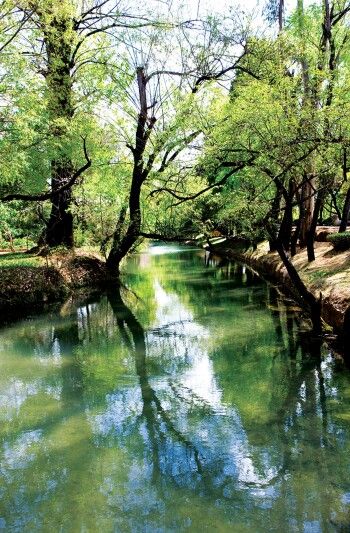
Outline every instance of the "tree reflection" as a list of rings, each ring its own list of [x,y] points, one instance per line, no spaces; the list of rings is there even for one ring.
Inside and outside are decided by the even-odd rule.
[[[117,322],[125,342],[135,355],[135,364],[136,370],[139,380],[143,405],[142,414],[146,421],[149,439],[151,443],[153,462],[153,480],[159,479],[161,473],[159,453],[159,442],[164,436],[164,429],[193,456],[194,461],[198,474],[203,474],[203,468],[200,459],[199,452],[190,440],[176,428],[170,417],[162,406],[162,404],[155,391],[151,386],[147,369],[145,333],[144,330],[139,322],[130,310],[124,303],[122,299],[120,290],[108,291],[108,300],[117,319]]]
[[[283,312],[277,317],[277,295],[270,287],[271,314],[274,322],[277,322],[276,334],[280,344],[280,354],[288,373],[287,388],[284,392],[283,401],[273,395],[277,414],[275,439],[270,434],[268,446],[281,451],[281,461],[274,461],[270,455],[270,463],[263,466],[260,455],[267,451],[258,446],[249,444],[250,440],[254,442],[255,438],[248,426],[241,429],[247,434],[248,440],[245,445],[245,453],[251,457],[253,462],[252,466],[257,472],[270,470],[276,472],[273,477],[267,477],[266,481],[255,479],[256,487],[273,486],[279,487],[280,496],[277,500],[277,508],[283,507],[285,516],[297,522],[299,529],[304,529],[306,516],[310,514],[309,500],[315,499],[320,503],[319,512],[315,517],[326,531],[332,519],[330,507],[325,504],[328,490],[329,474],[326,468],[318,468],[317,459],[312,457],[311,450],[322,449],[329,445],[329,432],[327,416],[325,385],[321,367],[321,339],[311,339],[308,334],[301,333],[297,315]],[[196,470],[212,497],[222,498],[229,486],[232,498],[234,493],[238,497],[237,486],[232,485],[232,479],[219,475],[205,451],[201,453],[196,445],[184,434],[177,430],[175,424],[163,407],[157,393],[151,385],[147,369],[145,332],[141,325],[123,301],[119,291],[108,295],[109,301],[116,316],[125,340],[135,355],[136,369],[139,380],[143,405],[142,416],[146,419],[149,443],[152,449],[153,481],[159,483],[167,475],[160,465],[164,465],[166,458],[162,456],[161,445],[166,433],[190,452],[196,466]],[[294,471],[304,462],[308,463],[309,470],[319,472],[318,485],[320,492],[315,494],[313,486],[311,493],[294,483]],[[180,402],[185,400],[173,385],[170,390]],[[229,468],[225,458],[219,467],[223,470]],[[223,450],[217,450],[217,460]],[[219,425],[215,428],[220,432],[223,428]],[[300,423],[304,416],[307,422]],[[291,503],[297,501],[297,507]],[[191,470],[191,463],[186,467]]]
[[[348,515],[342,498],[348,498],[350,383],[346,373],[338,371],[319,340],[303,333],[298,312],[273,287],[266,285],[250,271],[232,263],[203,265],[203,256],[185,253],[152,258],[152,271],[132,278],[141,296],[137,299],[125,290],[111,289],[97,300],[81,303],[63,316],[21,324],[7,337],[1,336],[9,355],[2,354],[1,401],[2,430],[1,491],[8,528],[15,528],[16,516],[22,512],[21,530],[44,530],[48,523],[62,524],[62,530],[158,530],[161,523],[165,530],[183,530],[187,527],[255,531],[301,531],[313,528],[324,531],[348,526]],[[6,402],[13,397],[9,383],[19,391],[13,406]]]

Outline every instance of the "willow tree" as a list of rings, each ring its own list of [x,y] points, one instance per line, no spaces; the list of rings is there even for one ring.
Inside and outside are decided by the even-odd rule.
[[[221,120],[208,136],[206,144],[206,158],[202,164],[213,172],[221,164],[235,164],[244,154],[252,156],[251,168],[237,175],[235,180],[227,182],[231,189],[231,203],[242,207],[236,210],[234,222],[250,220],[250,227],[258,231],[265,227],[265,234],[273,243],[290,276],[292,284],[301,299],[311,311],[316,332],[321,330],[320,313],[321,303],[311,295],[301,280],[288,255],[292,242],[292,222],[296,206],[300,208],[299,226],[304,223],[308,245],[309,259],[312,260],[314,234],[323,197],[339,173],[339,159],[333,153],[346,142],[348,128],[341,109],[347,109],[345,94],[347,87],[347,44],[346,33],[340,23],[348,11],[333,15],[337,32],[332,46],[326,43],[321,23],[326,15],[319,9],[312,7],[312,14],[319,17],[311,19],[311,13],[305,19],[310,35],[322,36],[321,40],[313,39],[303,44],[308,44],[307,69],[302,68],[304,51],[291,28],[267,45],[268,53],[257,68],[252,64],[261,79],[256,80],[244,75],[233,84],[230,100],[221,112]],[[259,49],[266,49],[266,42],[260,40],[256,43],[257,49],[250,54],[250,59],[259,56]],[[336,65],[331,66],[332,52],[338,49]],[[310,210],[306,214],[306,204]]]
[[[302,72],[302,106],[304,110],[304,119],[301,125],[301,131],[305,130],[318,141],[320,145],[338,144],[341,152],[344,139],[342,127],[338,127],[342,113],[338,106],[338,113],[333,110],[340,102],[334,102],[334,96],[344,81],[344,69],[348,52],[348,33],[347,24],[350,5],[345,1],[335,1],[323,0],[320,6],[314,6],[305,11],[302,0],[298,0],[298,5],[296,13],[300,54],[299,60]],[[315,161],[311,160],[310,165],[305,173],[300,198],[300,246],[307,246],[308,259],[312,262],[315,258],[314,246],[315,232],[320,212],[323,205],[328,185],[321,179],[327,172],[328,161],[318,167]]]
[[[245,76],[236,81],[225,104],[217,107],[219,115],[217,124],[207,136],[202,163],[202,167],[210,174],[217,173],[224,163],[228,168],[235,165],[245,157],[248,162],[246,167],[229,179],[224,190],[226,203],[236,208],[231,210],[232,220],[241,235],[252,242],[259,238],[268,238],[284,263],[300,301],[308,307],[312,314],[315,330],[319,332],[321,328],[320,315],[320,303],[307,289],[290,260],[286,251],[290,244],[291,238],[295,191],[302,187],[302,177],[309,167],[311,161],[321,162],[316,152],[319,147],[317,139],[309,135],[310,130],[301,134],[300,124],[304,117],[304,110],[300,104],[300,78],[293,76],[286,76],[284,66],[293,47],[270,41],[269,46],[269,59],[262,62],[257,61],[258,80]],[[266,41],[257,40],[253,54],[258,59],[261,53],[266,47]],[[281,62],[282,49],[285,55]]]

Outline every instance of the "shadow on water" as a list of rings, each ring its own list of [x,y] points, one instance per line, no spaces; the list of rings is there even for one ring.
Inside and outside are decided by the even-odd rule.
[[[286,323],[282,325],[283,315],[276,310],[270,310],[275,324],[276,336],[282,346],[278,357],[284,358],[289,368],[288,384],[284,400],[277,413],[279,417],[273,426],[283,445],[283,456],[277,478],[281,481],[281,492],[288,492],[289,476],[296,466],[292,441],[301,443],[305,440],[322,448],[333,447],[329,438],[325,386],[321,366],[321,357],[322,340],[313,338],[307,333],[301,331],[297,315],[285,314]],[[186,435],[177,430],[170,416],[162,406],[161,401],[151,385],[147,367],[145,331],[135,316],[125,304],[119,291],[108,292],[108,298],[125,341],[135,356],[135,364],[140,386],[143,405],[142,414],[146,421],[149,440],[152,449],[153,481],[158,484],[164,474],[160,466],[166,460],[161,457],[161,442],[166,433],[188,451],[187,457],[193,457],[193,462],[204,487],[212,497],[219,498],[223,495],[227,480],[219,487],[206,462],[205,453],[201,454],[197,448]],[[327,507],[327,491],[320,490],[320,531],[327,531],[331,524],[341,531],[345,531],[347,526],[343,524],[337,525]],[[289,518],[296,523],[300,531],[305,529],[305,507],[302,501],[307,505],[308,493],[298,486],[300,502]],[[315,464],[316,471],[319,467],[319,484],[331,482],[331,474],[323,465]],[[270,285],[268,289],[270,303],[277,305],[280,294]],[[299,423],[303,414],[313,415],[316,422],[306,426]],[[289,497],[283,503],[283,511],[287,518],[291,513]],[[313,462],[313,458],[307,455],[298,458],[297,462]],[[233,275],[246,275],[243,267],[239,266]],[[299,408],[299,403],[301,394],[306,405]],[[255,276],[251,272],[247,277],[254,284]],[[246,428],[249,441],[249,428]],[[321,424],[316,423],[321,418]]]
[[[141,325],[134,315],[124,303],[121,296],[120,290],[115,290],[107,293],[108,300],[115,315],[124,341],[135,356],[135,366],[139,381],[143,405],[142,414],[146,421],[149,439],[151,443],[153,464],[153,480],[159,479],[161,475],[159,451],[160,440],[164,437],[165,431],[189,452],[189,459],[193,458],[198,474],[203,475],[203,469],[198,451],[188,438],[177,429],[164,408],[155,391],[150,384],[150,378],[147,369],[145,332]]]
[[[25,531],[58,529],[69,530],[198,531],[203,529],[229,531],[349,531],[350,474],[350,381],[340,362],[334,362],[321,340],[304,333],[299,312],[272,287],[263,282],[242,265],[208,259],[195,252],[180,251],[176,254],[141,258],[151,270],[144,273],[137,262],[131,289],[142,294],[142,301],[117,288],[72,308],[65,316],[45,321],[44,316],[1,331],[4,349],[0,353],[3,375],[0,379],[1,452],[0,463],[0,528]]]

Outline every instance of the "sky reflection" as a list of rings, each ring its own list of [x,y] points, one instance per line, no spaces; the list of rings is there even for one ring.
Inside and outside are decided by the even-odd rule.
[[[0,332],[0,497],[0,529],[15,531],[51,530],[78,531],[196,531],[217,529],[221,531],[342,531],[349,527],[350,483],[349,425],[350,419],[350,383],[348,374],[323,345],[313,344],[300,332],[298,314],[287,309],[277,292],[237,265],[223,263],[213,258],[205,262],[199,251],[159,246],[129,260],[127,282],[131,290],[111,291],[76,307],[66,307],[60,316],[49,315],[20,322]]]

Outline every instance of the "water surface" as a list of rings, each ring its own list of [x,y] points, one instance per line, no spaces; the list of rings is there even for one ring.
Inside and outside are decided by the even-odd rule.
[[[348,371],[326,346],[310,342],[310,336],[301,332],[300,313],[272,288],[239,265],[209,262],[202,251],[172,246],[155,246],[127,261],[125,287],[79,303],[69,302],[58,312],[30,318],[0,329],[0,530],[26,532],[46,531],[75,532],[171,532],[186,531],[251,532],[308,532],[350,531],[350,381]]]

